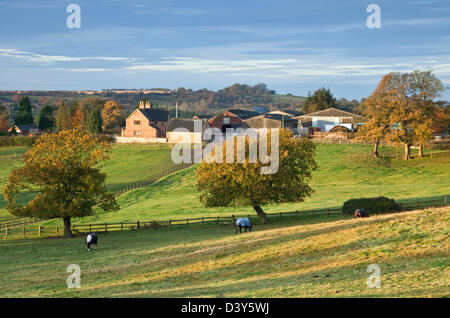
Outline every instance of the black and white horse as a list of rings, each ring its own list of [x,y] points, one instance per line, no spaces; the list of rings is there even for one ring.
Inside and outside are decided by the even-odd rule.
[[[246,233],[248,228],[250,232],[251,230],[252,232],[252,226],[250,222],[249,218],[240,218],[238,219],[237,219],[235,228],[236,228],[235,234],[236,233],[237,233],[239,227],[239,233],[242,233],[242,228],[246,229],[245,230]]]
[[[93,232],[87,235],[86,242],[88,249],[89,252],[91,249],[91,245],[93,245],[97,246],[97,239],[98,241],[97,234]]]

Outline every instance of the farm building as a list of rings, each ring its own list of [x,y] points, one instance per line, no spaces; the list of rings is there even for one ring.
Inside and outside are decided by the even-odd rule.
[[[150,102],[145,102],[141,101],[140,106],[126,118],[126,127],[122,129],[122,137],[145,138],[166,138],[169,119],[169,112],[165,110],[151,108]]]
[[[222,132],[226,132],[226,128],[236,128],[243,127],[244,121],[250,118],[260,115],[260,113],[253,111],[237,109],[230,109],[224,111],[219,115],[213,117],[208,120],[209,126],[220,129]]]
[[[334,126],[342,126],[347,128],[352,131],[357,125],[362,123],[362,116],[358,115],[345,111],[334,108],[330,108],[328,109],[294,117],[292,118],[298,121],[298,127],[309,128],[309,127],[318,128],[323,132],[327,132],[331,130]]]
[[[169,143],[201,143],[203,139],[203,133],[209,125],[207,120],[193,119],[171,119],[168,126],[167,138]]]
[[[8,130],[9,132],[13,132],[20,135],[29,136],[37,135],[42,133],[42,129],[41,131],[36,125],[32,124],[25,125],[21,124],[17,124]]]
[[[254,129],[258,129],[265,128],[269,129],[272,128],[288,128],[294,130],[297,126],[297,120],[292,119],[292,116],[288,116],[281,112],[282,114],[275,112],[268,113],[257,116],[244,120],[243,128],[250,127]]]

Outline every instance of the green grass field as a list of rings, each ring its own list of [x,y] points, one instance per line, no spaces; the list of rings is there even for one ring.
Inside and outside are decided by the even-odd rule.
[[[113,145],[110,155],[110,160],[107,161],[101,169],[108,174],[107,183],[108,187],[111,191],[115,191],[131,183],[145,180],[154,176],[163,170],[175,165],[171,159],[169,146],[164,144],[142,145],[130,144],[132,145]],[[3,196],[3,189],[13,168],[20,166],[22,163],[20,158],[28,148],[24,147],[0,147],[0,161],[2,165],[0,172],[0,221],[8,219],[12,217],[5,209],[6,203]],[[23,200],[29,200],[32,196],[25,196]],[[17,159],[13,158],[16,154]]]
[[[442,198],[443,195],[450,194],[450,154],[443,152],[434,152],[432,158],[428,151],[425,158],[406,161],[395,159],[395,148],[380,148],[381,155],[390,154],[390,158],[375,159],[370,157],[371,146],[351,145],[326,145],[318,144],[316,157],[319,167],[313,174],[312,183],[315,193],[304,202],[293,204],[281,204],[263,207],[266,212],[275,212],[340,207],[346,199],[383,195],[403,201],[410,201]],[[143,220],[156,220],[249,213],[254,213],[251,208],[205,208],[200,204],[195,184],[195,166],[188,169],[169,176],[154,184],[128,192],[119,197],[121,211],[108,213],[99,213],[95,216],[76,219],[74,223],[120,222]],[[110,190],[116,190],[127,184],[147,179],[173,165],[170,156],[170,148],[166,145],[158,144],[154,145],[114,145],[111,154],[111,158],[102,169],[108,174],[107,183]],[[5,158],[0,175],[0,189],[6,185],[9,174],[12,168],[21,164],[19,160],[11,160],[11,155],[24,153],[27,148],[21,147],[1,147],[0,152],[0,159]],[[0,221],[12,217],[6,210],[3,196],[0,196]],[[55,224],[61,220],[44,221],[45,224]]]
[[[443,208],[375,216],[365,219],[303,215],[299,218],[275,220],[266,225],[256,225],[253,232],[236,235],[231,225],[198,225],[100,234],[98,249],[88,252],[84,244],[85,237],[66,239],[0,240],[0,297],[289,297],[448,297],[450,288],[450,208]],[[78,264],[81,269],[81,289],[68,289],[66,285],[68,264]],[[381,270],[381,288],[368,288],[366,283],[369,275],[366,268],[370,264],[378,264]]]
[[[312,186],[316,193],[302,203],[273,205],[264,207],[266,212],[286,212],[298,210],[321,209],[342,206],[343,202],[350,198],[367,197],[382,195],[403,201],[410,201],[442,198],[443,195],[450,194],[450,155],[440,155],[407,161],[390,158],[375,159],[366,157],[366,153],[370,154],[371,146],[335,145],[318,145],[317,154],[318,170],[313,173]],[[198,193],[195,186],[195,166],[188,169],[169,176],[152,185],[126,193],[118,198],[121,207],[121,211],[109,213],[99,213],[94,216],[75,220],[75,223],[91,223],[160,220],[236,214],[256,214],[251,208],[204,208],[198,199]],[[394,149],[384,149],[384,154]],[[48,223],[54,225],[54,221]]]

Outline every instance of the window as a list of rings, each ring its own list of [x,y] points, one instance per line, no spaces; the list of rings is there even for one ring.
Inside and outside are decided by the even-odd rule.
[[[230,118],[228,117],[224,117],[223,120],[223,124],[230,124]]]
[[[139,120],[135,120],[134,123],[134,125],[141,125],[141,121]]]
[[[141,136],[141,131],[134,131],[134,136]]]

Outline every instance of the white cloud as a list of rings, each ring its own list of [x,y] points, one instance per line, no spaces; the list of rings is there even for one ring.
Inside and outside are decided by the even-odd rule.
[[[137,60],[133,58],[121,57],[105,57],[101,56],[87,57],[74,57],[58,55],[48,55],[40,54],[12,49],[6,49],[0,48],[0,56],[9,57],[20,59],[24,59],[33,62],[51,63],[54,62],[76,62],[92,60],[103,61],[134,61]]]

